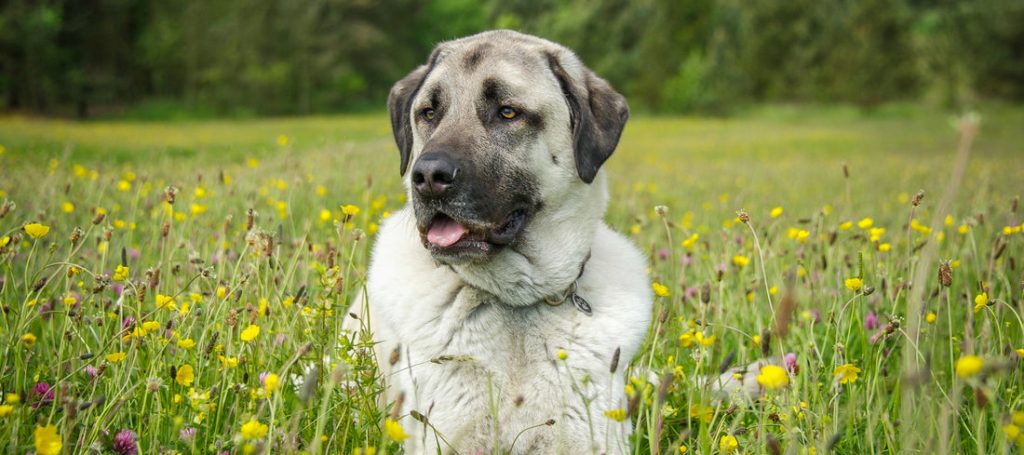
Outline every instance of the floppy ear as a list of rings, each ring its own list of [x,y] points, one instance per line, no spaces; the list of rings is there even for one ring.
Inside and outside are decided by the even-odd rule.
[[[598,77],[588,69],[584,68],[582,80],[575,79],[566,72],[555,55],[548,53],[548,64],[558,81],[569,106],[574,146],[575,161],[579,177],[588,184],[592,182],[601,166],[610,156],[616,147],[625,124],[629,116],[629,109],[625,98],[617,92],[604,80]]]
[[[427,76],[433,67],[437,53],[431,56],[429,64],[420,66],[395,84],[390,91],[388,99],[388,108],[394,137],[400,153],[400,175],[404,175],[408,167],[413,141],[411,120],[410,116],[411,104]]]

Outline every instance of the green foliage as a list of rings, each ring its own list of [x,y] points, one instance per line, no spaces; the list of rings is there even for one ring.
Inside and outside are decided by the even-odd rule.
[[[607,221],[650,255],[650,280],[666,287],[657,299],[646,343],[635,359],[621,359],[618,372],[628,374],[635,410],[592,410],[597,420],[620,414],[633,429],[632,453],[723,453],[721,442],[735,437],[741,453],[790,453],[1012,453],[1024,438],[1010,433],[1024,424],[1024,344],[1020,271],[1024,242],[1019,208],[1019,147],[1024,138],[1024,109],[1006,108],[987,111],[961,186],[947,178],[956,137],[944,114],[903,106],[883,106],[866,115],[852,108],[817,109],[767,107],[729,120],[635,116],[608,164],[611,199]],[[112,452],[112,437],[125,429],[135,432],[140,453],[354,453],[373,446],[377,453],[401,453],[383,429],[391,404],[381,402],[376,359],[366,337],[342,329],[348,304],[363,285],[377,226],[405,202],[387,117],[375,115],[178,122],[67,121],[14,118],[0,119],[0,208],[0,363],[0,453],[35,452],[35,428],[53,424],[67,453]],[[762,400],[720,399],[697,381],[730,358],[733,365],[793,352],[799,367],[786,388],[770,391]],[[970,354],[980,356],[981,374],[956,374],[956,360]],[[955,260],[950,287],[939,286],[938,265]],[[24,226],[36,222],[50,227],[48,234],[32,239]],[[959,189],[947,211],[940,211],[944,191]],[[835,373],[846,365],[860,370],[855,381]],[[920,312],[908,302],[914,289],[923,289]],[[157,295],[174,296],[176,308],[158,307]],[[261,327],[255,340],[241,337],[250,324]],[[50,400],[36,391],[42,382],[56,390]],[[191,383],[177,374],[185,364],[193,369]],[[926,198],[915,208],[910,197],[921,188]],[[265,377],[277,373],[279,386],[269,391]],[[662,388],[647,381],[651,373],[667,379]],[[750,225],[736,221],[739,208],[750,214]],[[123,260],[129,268],[122,280],[114,276]],[[411,416],[397,416],[403,426],[418,424]],[[164,188],[177,187],[173,206]],[[786,335],[776,327],[787,313]],[[158,329],[136,332],[146,321]]]
[[[134,106],[155,100],[180,104],[179,112],[212,110],[219,115],[277,115],[352,110],[381,105],[392,83],[422,62],[436,43],[493,28],[511,28],[545,37],[572,47],[590,67],[628,96],[635,110],[728,113],[757,102],[846,102],[870,109],[884,103],[931,95],[947,105],[968,106],[984,98],[1024,99],[1024,61],[1019,44],[1024,34],[1024,6],[1013,0],[982,0],[971,2],[891,0],[735,0],[649,1],[455,0],[419,1],[283,0],[129,0],[86,2],[73,0],[10,0],[0,6],[0,109],[86,116],[132,112]]]

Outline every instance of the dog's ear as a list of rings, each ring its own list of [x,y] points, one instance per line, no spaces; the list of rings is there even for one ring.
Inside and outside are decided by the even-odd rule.
[[[557,56],[548,52],[548,64],[558,81],[570,109],[570,119],[573,137],[575,161],[579,177],[588,184],[592,182],[603,163],[608,159],[615,149],[629,114],[628,104],[623,96],[617,92],[604,80],[600,78],[587,68],[582,68],[583,76],[574,78],[564,69]]]
[[[408,167],[413,143],[411,111],[411,104],[427,76],[433,68],[437,54],[436,50],[431,56],[428,64],[420,66],[395,84],[390,91],[388,99],[388,108],[394,137],[400,153],[400,175],[404,175]]]

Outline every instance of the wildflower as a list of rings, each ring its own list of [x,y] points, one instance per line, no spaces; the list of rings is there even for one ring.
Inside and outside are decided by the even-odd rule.
[[[171,310],[175,310],[176,308],[174,297],[160,294],[156,294],[156,305],[158,309],[162,309],[166,308]]]
[[[30,236],[35,239],[41,238],[49,232],[50,228],[49,226],[44,225],[37,223],[29,223],[31,224],[26,224],[23,228],[26,233]]]
[[[320,212],[319,217],[321,221],[330,221],[332,218],[332,214],[330,210],[326,209],[322,209]]]
[[[778,207],[774,207],[770,212],[770,217],[773,218],[777,218],[782,215],[783,211],[783,207],[779,206]]]
[[[684,347],[689,347],[693,345],[695,337],[694,335],[694,331],[691,330],[683,334],[679,337],[680,344]]]
[[[977,375],[982,369],[984,365],[983,359],[977,356],[971,355],[967,355],[959,358],[955,364],[955,371],[958,377],[966,379]]]
[[[927,323],[934,323],[937,319],[937,315],[933,312],[928,312],[925,318]]]
[[[279,376],[274,373],[269,373],[262,377],[261,383],[262,382],[265,390],[269,393],[273,393],[278,388],[280,383]]]
[[[112,447],[113,452],[119,455],[135,455],[138,451],[138,447],[136,443],[136,434],[130,430],[125,429],[117,433],[112,443]]]
[[[178,348],[185,350],[190,350],[196,345],[195,341],[190,338],[186,338],[178,341],[177,344]]]
[[[28,346],[30,346],[34,345],[37,340],[37,338],[33,333],[29,332],[27,332],[21,337],[21,341]]]
[[[737,266],[742,268],[749,264],[751,258],[741,255],[735,255],[732,259],[733,264]]]
[[[858,227],[865,230],[870,229],[873,225],[874,222],[872,218],[868,217],[866,217],[859,221],[857,224]]]
[[[118,363],[122,361],[126,358],[126,352],[117,352],[115,353],[107,354],[105,357],[108,362],[113,363]]]
[[[141,324],[142,334],[144,335],[149,332],[153,332],[160,329],[160,323],[155,321],[146,321]]]
[[[891,250],[891,244],[889,243],[880,243],[878,246],[878,251],[883,252],[887,252]]]
[[[342,211],[345,215],[350,216],[355,216],[359,214],[361,210],[358,206],[349,204],[341,206]]]
[[[860,369],[852,364],[848,363],[835,368],[834,373],[834,379],[838,380],[840,384],[853,384],[858,379],[858,375],[861,371]]]
[[[782,388],[789,384],[789,376],[784,368],[774,365],[764,365],[760,371],[756,378],[759,384],[766,389],[770,390],[774,390]]]
[[[1024,348],[1020,348],[1015,350],[1016,353],[1019,357],[1024,358]]]
[[[182,442],[189,443],[195,438],[196,429],[192,427],[187,427],[179,430],[179,438]]]
[[[243,330],[240,334],[240,339],[246,342],[250,342],[256,339],[260,332],[260,326],[253,324],[251,324]]]
[[[657,282],[652,282],[652,288],[656,296],[661,297],[668,297],[670,294],[668,287],[664,285]]]
[[[699,239],[699,234],[695,233],[688,238],[682,241],[681,244],[683,247],[688,249],[693,247]]]
[[[192,366],[188,364],[186,364],[177,369],[175,377],[175,381],[179,384],[186,387],[190,387],[194,381],[194,370]]]
[[[129,272],[129,267],[122,265],[117,265],[112,276],[113,281],[118,282],[124,281],[128,278]]]
[[[64,202],[61,206],[61,210],[66,213],[70,213],[74,212],[75,208],[74,204],[70,202]]]
[[[61,453],[62,445],[62,441],[61,437],[57,432],[57,427],[51,424],[43,427],[36,427],[34,433],[34,442],[37,455],[57,455]]]
[[[876,329],[879,325],[879,319],[877,315],[873,311],[869,311],[864,320],[864,325],[866,330],[872,330]]]
[[[78,298],[72,295],[67,295],[69,296],[65,296],[62,300],[62,303],[66,306],[73,306],[78,303],[77,299]]]
[[[285,135],[282,134],[277,137],[277,144],[282,147],[288,146],[289,142],[289,137]]]
[[[851,221],[847,221],[845,222],[840,224],[839,227],[840,230],[848,230],[852,228],[853,222]]]
[[[16,393],[10,393],[6,394],[4,402],[8,404],[12,405],[20,403],[20,396]]]
[[[702,331],[695,334],[695,338],[702,346],[707,347],[711,346],[714,342],[716,337],[713,335],[709,336],[705,336]]]
[[[719,449],[721,453],[728,454],[732,453],[738,449],[738,441],[736,437],[732,435],[726,435],[722,436],[719,442]]]
[[[626,410],[621,408],[613,409],[604,411],[604,415],[610,419],[614,420],[618,422],[622,422],[626,420],[627,414]]]
[[[558,350],[557,352],[557,356],[559,360],[566,360],[568,356],[568,353],[564,350]]]
[[[261,439],[268,433],[268,426],[255,419],[252,419],[242,425],[240,432],[243,438],[248,439]]]
[[[856,277],[852,277],[854,278],[849,278],[845,279],[844,284],[846,288],[853,291],[857,291],[861,289],[863,285],[863,279]]]
[[[965,235],[970,232],[970,226],[966,224],[961,224],[957,229],[958,234],[963,235]]]
[[[405,432],[401,424],[390,418],[386,418],[384,425],[384,430],[385,434],[388,438],[397,442],[402,442],[410,436]]]
[[[6,405],[0,405],[0,418],[6,417],[6,416],[10,415],[13,411],[13,406],[8,404],[4,404]]]
[[[34,403],[31,406],[36,409],[50,403],[54,400],[55,394],[54,388],[50,386],[47,382],[38,382],[33,386],[32,394],[35,399]]]
[[[688,449],[686,445],[680,445],[678,449],[680,454],[684,454],[687,453]]]
[[[975,304],[974,309],[974,313],[978,313],[987,306],[989,302],[989,298],[986,291],[976,295],[974,300]]]

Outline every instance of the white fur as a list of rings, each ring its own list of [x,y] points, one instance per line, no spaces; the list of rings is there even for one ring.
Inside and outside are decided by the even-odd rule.
[[[623,370],[644,339],[650,320],[652,298],[644,271],[646,260],[633,245],[598,220],[589,226],[565,227],[591,239],[585,273],[580,279],[578,293],[590,302],[594,314],[588,317],[568,302],[561,305],[505,303],[502,288],[510,289],[513,301],[526,294],[527,282],[540,288],[565,288],[576,276],[581,261],[576,241],[561,248],[553,241],[541,264],[528,265],[508,254],[508,259],[495,258],[495,267],[478,268],[465,275],[435,262],[420,243],[410,208],[401,210],[383,224],[374,253],[367,286],[369,314],[363,317],[372,326],[390,401],[404,394],[401,423],[411,435],[405,446],[408,453],[449,452],[449,444],[460,453],[489,452],[495,447],[515,453],[627,453],[630,424],[618,423],[602,415],[607,410],[625,407]],[[428,417],[432,429],[406,415],[413,409]],[[571,270],[568,276],[531,275],[536,270]],[[612,355],[619,347],[622,361],[614,374],[609,371]],[[398,348],[399,362],[392,366],[387,360]],[[553,418],[556,424],[526,430]],[[559,349],[568,353],[565,362],[558,359]],[[511,443],[523,429],[515,445]]]

